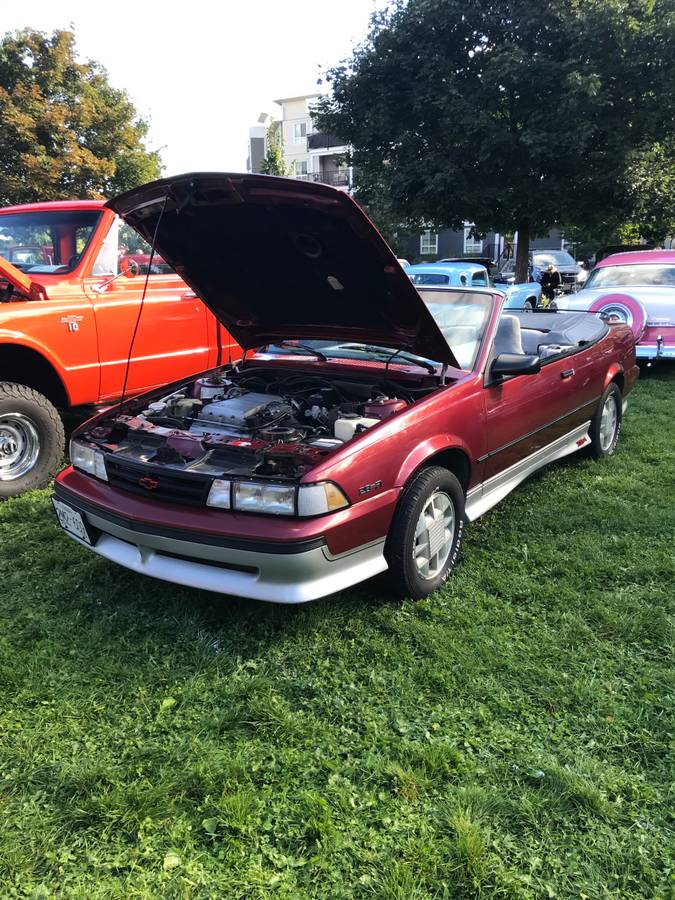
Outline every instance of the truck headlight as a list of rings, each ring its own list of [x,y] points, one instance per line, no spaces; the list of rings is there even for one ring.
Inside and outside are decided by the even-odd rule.
[[[240,511],[279,515],[308,517],[328,513],[348,506],[348,501],[344,494],[337,486],[330,482],[298,486],[263,482],[231,481],[224,479],[216,479],[212,484],[207,500],[207,506]]]
[[[71,440],[69,453],[71,462],[74,468],[84,472],[102,480],[108,481],[107,473],[105,463],[105,457],[103,453],[76,440]]]

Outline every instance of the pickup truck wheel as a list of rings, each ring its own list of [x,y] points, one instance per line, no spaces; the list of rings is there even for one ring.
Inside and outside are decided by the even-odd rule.
[[[616,448],[621,433],[622,421],[623,398],[620,390],[616,383],[611,383],[603,394],[597,409],[591,421],[589,432],[591,439],[589,450],[591,456],[597,460],[605,458],[613,454]]]
[[[0,386],[0,499],[14,497],[25,491],[45,486],[58,469],[64,456],[65,442],[63,426],[57,411],[47,398],[38,392],[22,385],[3,382]]]
[[[536,307],[536,299],[532,298],[528,298],[525,302],[523,308],[525,312],[533,312]]]
[[[449,471],[441,467],[434,466],[421,470],[406,487],[398,506],[385,548],[391,579],[396,592],[415,599],[422,599],[434,591],[446,581],[455,564],[462,538],[464,526],[464,495],[458,479]]]

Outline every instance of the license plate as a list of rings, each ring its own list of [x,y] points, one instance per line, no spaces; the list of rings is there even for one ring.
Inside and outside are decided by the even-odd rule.
[[[60,525],[65,531],[74,536],[89,544],[92,544],[84,519],[80,513],[66,504],[52,497],[52,503]]]

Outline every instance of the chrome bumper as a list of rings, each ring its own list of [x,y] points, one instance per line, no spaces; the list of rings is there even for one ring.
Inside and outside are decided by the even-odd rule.
[[[385,538],[334,557],[325,545],[296,553],[243,550],[135,531],[91,512],[78,509],[90,525],[101,533],[91,546],[68,532],[69,537],[88,549],[109,560],[141,574],[190,587],[257,600],[289,604],[303,603],[340,591],[386,570],[387,564],[383,554]],[[78,505],[64,498],[76,510]]]
[[[637,344],[635,349],[637,359],[671,359],[675,358],[675,345],[671,344],[667,345],[662,342],[653,344]]]

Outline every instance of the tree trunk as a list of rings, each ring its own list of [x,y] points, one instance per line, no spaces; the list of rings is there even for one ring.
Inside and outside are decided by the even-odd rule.
[[[518,223],[517,232],[517,243],[515,273],[515,283],[524,283],[528,281],[530,230],[528,222]]]

